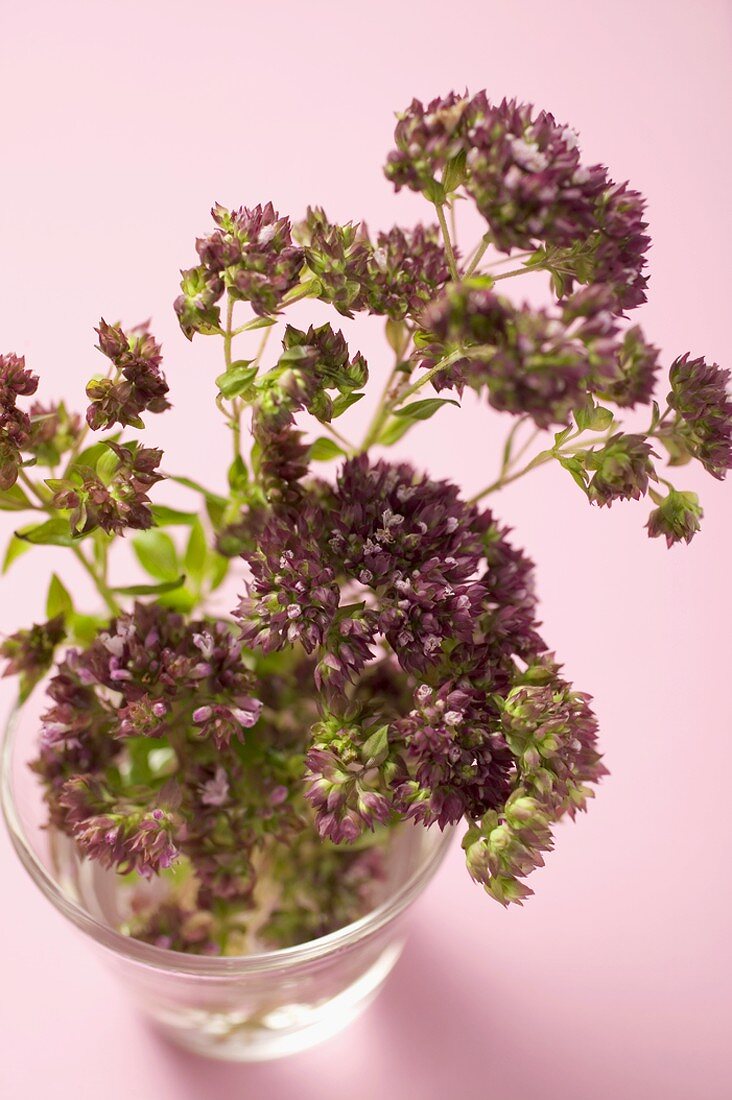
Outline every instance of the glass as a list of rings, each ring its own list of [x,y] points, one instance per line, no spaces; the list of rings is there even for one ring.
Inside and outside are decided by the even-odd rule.
[[[48,899],[94,943],[130,993],[134,1002],[160,1031],[177,1044],[205,1056],[236,1061],[260,1061],[307,1049],[346,1028],[374,999],[400,955],[406,938],[405,911],[430,881],[445,855],[452,834],[405,824],[397,832],[382,900],[366,916],[328,935],[295,947],[241,956],[200,956],[181,953],[130,938],[119,931],[125,899],[121,877],[80,856],[69,839],[44,826],[46,815],[40,784],[26,765],[35,756],[39,717],[44,701],[40,691],[11,716],[3,748],[0,794],[4,816],[15,848],[25,868]]]

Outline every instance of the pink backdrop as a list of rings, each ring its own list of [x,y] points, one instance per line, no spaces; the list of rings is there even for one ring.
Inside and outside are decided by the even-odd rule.
[[[380,172],[397,108],[456,86],[531,99],[579,128],[587,158],[604,160],[648,195],[653,238],[651,302],[637,314],[668,360],[687,349],[730,364],[730,134],[732,91],[729,5],[721,0],[690,3],[645,0],[464,3],[226,3],[3,0],[0,32],[2,116],[0,348],[24,353],[51,392],[81,399],[83,381],[100,365],[91,330],[100,314],[132,322],[150,315],[165,346],[176,411],[151,432],[174,463],[213,481],[227,447],[214,412],[199,410],[218,367],[205,340],[188,347],[170,310],[179,268],[193,262],[193,236],[205,229],[210,202],[252,203],[269,198],[293,215],[317,200],[336,218],[364,216],[373,227],[419,216],[413,197],[394,197]],[[0,836],[3,930],[0,940],[0,1094],[12,1098],[179,1100],[237,1098],[444,1097],[567,1100],[720,1100],[732,1096],[728,774],[730,770],[729,561],[732,514],[729,490],[688,469],[680,484],[703,492],[704,530],[690,548],[666,549],[644,538],[645,504],[592,512],[566,475],[546,469],[503,493],[497,505],[538,562],[545,628],[573,679],[595,695],[611,775],[588,816],[565,829],[526,909],[504,912],[470,884],[457,849],[414,915],[412,940],[385,994],[353,1030],[318,1050],[275,1065],[250,1068],[208,1064],[172,1051],[148,1034],[86,945],[42,899]],[[404,453],[475,490],[492,478],[506,421],[469,402],[414,432]],[[5,631],[42,614],[43,552],[25,557],[0,584],[0,625]],[[379,328],[365,323],[353,333],[379,375]],[[81,594],[84,580],[66,571]]]

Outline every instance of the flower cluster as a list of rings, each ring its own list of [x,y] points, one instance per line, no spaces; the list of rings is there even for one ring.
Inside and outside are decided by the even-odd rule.
[[[674,441],[681,444],[688,454],[696,458],[712,476],[722,480],[732,465],[732,398],[726,392],[731,373],[714,364],[708,365],[703,358],[691,359],[688,354],[674,361],[670,371],[671,391],[668,396],[668,405],[677,413],[676,422],[671,430]]]
[[[315,684],[328,701],[329,713],[313,730],[313,744],[306,756],[308,795],[320,833],[340,844],[397,815],[444,828],[464,816],[476,821],[489,812],[499,813],[519,781],[514,745],[507,739],[504,714],[497,699],[508,696],[521,677],[517,660],[536,663],[541,677],[549,681],[552,668],[542,663],[545,646],[538,632],[530,561],[512,546],[491,516],[462,501],[455,486],[420,476],[407,464],[372,463],[365,456],[345,462],[332,493],[323,490],[306,507],[274,517],[263,530],[260,548],[246,556],[254,578],[237,611],[246,643],[269,652],[297,644],[318,657]],[[412,710],[382,726],[358,701],[357,684],[386,646],[416,685]],[[556,747],[554,765],[564,778],[574,773],[576,747],[569,741]],[[589,719],[585,701],[563,714],[567,731],[576,725],[579,739]],[[568,798],[541,800],[547,824],[568,811]],[[350,602],[340,604],[344,589]]]
[[[365,225],[350,223],[339,225],[330,223],[322,208],[308,209],[307,218],[295,230],[303,245],[306,265],[317,278],[319,297],[333,305],[343,315],[351,317],[354,312],[365,311],[399,321],[418,312],[449,279],[449,271],[438,227],[418,225],[409,230],[394,226],[388,232],[378,232],[374,243]]]
[[[283,352],[274,368],[258,380],[253,403],[252,433],[260,448],[260,468],[262,485],[270,500],[297,495],[296,483],[308,471],[307,448],[301,441],[301,434],[293,429],[295,414],[304,409],[326,424],[354,399],[354,395],[368,380],[368,365],[360,352],[351,356],[343,335],[326,324],[303,331],[287,325],[283,339]]]
[[[145,411],[160,413],[171,407],[167,399],[168,385],[160,368],[162,358],[160,346],[144,324],[125,332],[120,325],[109,325],[102,318],[98,329],[99,349],[111,362],[115,376],[90,381],[87,387],[87,395],[91,401],[86,414],[87,423],[93,430],[108,429],[115,424],[145,427],[140,414]]]
[[[18,675],[20,683],[20,696],[23,701],[51,666],[56,649],[65,637],[64,616],[59,615],[42,624],[35,624],[28,629],[19,630],[5,638],[0,644],[0,656],[6,660],[3,676]]]
[[[621,312],[641,304],[646,298],[645,254],[649,246],[642,197],[625,183],[616,185],[602,165],[584,165],[580,159],[577,135],[570,127],[558,124],[552,115],[511,99],[493,105],[483,91],[472,97],[451,95],[424,105],[416,100],[399,117],[395,133],[396,149],[389,154],[385,172],[398,191],[403,185],[422,192],[439,206],[462,185],[486,220],[492,244],[504,253],[516,248],[536,252],[531,262],[550,271],[559,293],[570,293],[575,282],[603,284],[612,290],[614,311]]]
[[[25,359],[12,354],[0,355],[0,490],[6,490],[12,487],[17,480],[22,461],[21,450],[27,446],[31,436],[31,422],[28,414],[17,407],[17,398],[23,396],[30,396],[36,392],[38,385],[38,377],[25,367]]]
[[[601,165],[583,163],[576,133],[548,113],[511,99],[495,104],[482,92],[413,103],[399,118],[385,173],[394,185],[426,196],[437,222],[370,232],[362,220],[335,224],[316,206],[294,228],[270,203],[230,210],[214,205],[212,232],[196,241],[197,263],[184,272],[175,308],[182,332],[222,337],[224,366],[215,375],[217,408],[231,431],[233,449],[224,490],[175,473],[169,477],[201,501],[197,511],[150,501],[163,454],[125,433],[170,406],[160,347],[149,330],[99,322],[98,345],[110,368],[88,384],[86,422],[60,402],[17,403],[34,395],[39,381],[16,355],[0,356],[0,510],[32,513],[33,523],[18,525],[3,568],[34,543],[73,548],[109,611],[104,617],[82,614],[57,574],[49,584],[44,622],[5,637],[0,652],[25,697],[53,665],[35,769],[43,784],[50,825],[73,841],[63,849],[125,875],[127,932],[166,949],[240,954],[326,934],[383,901],[390,850],[399,825],[447,829],[466,819],[464,847],[469,874],[503,905],[531,894],[525,880],[551,850],[555,824],[584,808],[603,772],[590,698],[568,683],[541,633],[533,563],[483,499],[544,463],[557,462],[596,506],[649,496],[648,535],[672,545],[693,539],[703,517],[698,497],[660,476],[663,451],[672,469],[694,459],[720,480],[732,464],[732,408],[728,371],[687,354],[672,363],[666,407],[654,400],[660,352],[624,314],[645,300],[647,238],[643,197]],[[470,389],[511,420],[496,476],[468,501],[454,484],[374,454],[462,398]],[[363,397],[370,377],[366,359],[328,322],[294,327],[280,314],[306,298],[349,319],[359,312],[382,318],[394,362],[361,444],[335,422]],[[552,302],[538,307],[503,293],[504,280],[539,270],[548,273]],[[127,530],[147,583],[120,583],[110,561],[110,548]],[[244,593],[229,617],[209,612],[228,570],[243,569]],[[470,203],[484,223],[471,251],[455,238],[461,210]],[[649,406],[644,425],[625,426],[623,410]],[[335,461],[334,476],[316,476],[317,463]]]
[[[303,261],[302,250],[293,244],[289,219],[278,214],[270,203],[252,208],[244,207],[230,212],[218,203],[212,208],[212,216],[217,228],[209,235],[196,241],[196,248],[200,262],[198,266],[183,272],[182,293],[176,300],[175,309],[184,332],[190,339],[195,332],[218,327],[220,320],[220,310],[217,304],[226,290],[234,299],[249,302],[257,314],[267,316],[277,312],[285,295],[297,284]]]
[[[436,390],[454,386],[460,393],[466,384],[478,391],[486,391],[489,402],[498,410],[530,415],[539,427],[568,424],[572,413],[584,404],[589,392],[616,392],[634,404],[644,397],[638,376],[653,370],[648,364],[655,350],[648,348],[638,328],[633,342],[618,343],[617,326],[610,310],[607,290],[590,286],[562,302],[555,312],[519,307],[487,290],[465,283],[451,285],[421,316],[422,367],[432,370],[447,356],[455,360],[444,370],[438,370],[431,380]],[[466,356],[453,358],[462,350]]]
[[[108,441],[109,460],[100,471],[100,463],[95,470],[84,466],[74,468],[67,479],[48,479],[47,483],[54,493],[53,503],[56,508],[69,511],[72,530],[79,534],[86,534],[98,527],[109,533],[122,534],[127,528],[144,529],[151,527],[153,522],[148,493],[149,489],[164,477],[157,469],[162,457],[162,450],[131,444],[123,445]]]
[[[29,438],[25,448],[36,460],[39,465],[53,468],[60,462],[61,458],[73,448],[80,438],[82,430],[81,418],[78,414],[69,411],[63,402],[45,404],[35,401],[31,406],[29,412],[31,423]]]

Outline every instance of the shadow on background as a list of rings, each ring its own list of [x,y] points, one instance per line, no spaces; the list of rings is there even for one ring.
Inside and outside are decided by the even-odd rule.
[[[444,939],[415,927],[394,975],[364,1017],[341,1035],[311,1051],[271,1063],[255,1064],[216,1063],[178,1050],[158,1038],[151,1056],[164,1065],[164,1075],[170,1083],[170,1094],[181,1100],[336,1100],[391,1100],[393,1081],[410,1081],[410,1095],[403,1099],[436,1100],[505,1100],[509,1088],[511,1100],[528,1100],[540,1094],[546,1096],[546,1079],[539,1071],[546,1063],[547,1050],[539,1050],[536,1039],[532,1042],[531,1065],[526,1065],[527,1050],[519,1041],[521,1029],[517,1026],[515,1043],[507,1045],[506,1018],[519,1010],[504,1003],[487,987],[479,1004],[467,994],[470,963],[463,954],[446,955]],[[541,1044],[551,1047],[553,1038],[546,1030]],[[573,1100],[569,1092],[561,1092],[567,1100]]]

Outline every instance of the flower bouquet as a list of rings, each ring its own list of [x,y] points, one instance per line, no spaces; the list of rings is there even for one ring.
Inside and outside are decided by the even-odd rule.
[[[687,354],[674,361],[656,402],[659,352],[625,316],[646,300],[646,227],[642,195],[581,159],[576,132],[531,106],[478,95],[414,102],[399,116],[385,171],[393,185],[423,194],[432,222],[370,234],[363,223],[334,224],[318,206],[293,225],[269,204],[232,210],[216,205],[174,305],[184,335],[213,344],[211,390],[233,445],[225,490],[161,467],[162,452],[138,438],[147,421],[171,408],[160,346],[149,327],[100,322],[96,330],[103,368],[88,384],[85,418],[63,403],[35,401],[38,379],[15,354],[0,358],[0,509],[27,514],[9,541],[4,568],[38,545],[64,546],[94,580],[100,607],[83,613],[57,573],[48,585],[47,621],[7,636],[0,646],[24,702],[41,681],[43,694],[31,764],[43,793],[52,870],[29,853],[11,783],[4,786],[6,812],[21,856],[60,907],[98,940],[135,965],[133,984],[160,1024],[200,1050],[256,1058],[307,1044],[348,1020],[375,992],[398,954],[398,934],[389,928],[438,863],[441,831],[460,825],[469,876],[500,904],[521,903],[532,891],[526,880],[552,846],[554,825],[584,808],[603,772],[590,698],[570,685],[539,630],[532,564],[486,500],[544,463],[559,463],[592,505],[650,497],[647,534],[672,544],[693,539],[703,514],[696,495],[676,484],[677,468],[693,460],[721,479],[732,462],[732,404],[725,390],[729,373]],[[509,426],[496,478],[470,500],[454,485],[384,456],[393,444],[470,392],[507,415]],[[305,298],[325,302],[342,318],[364,313],[384,319],[393,367],[376,369],[382,389],[364,439],[354,440],[347,413],[368,391],[369,366],[330,322],[302,329],[286,322],[288,306]],[[508,281],[544,272],[553,304],[537,309],[507,295]],[[114,547],[126,535],[146,578],[122,583],[112,560]],[[483,219],[483,235],[463,252],[457,217],[467,200]],[[160,496],[166,479],[190,491],[191,510],[172,508]],[[241,598],[223,614],[215,596],[233,573]]]

